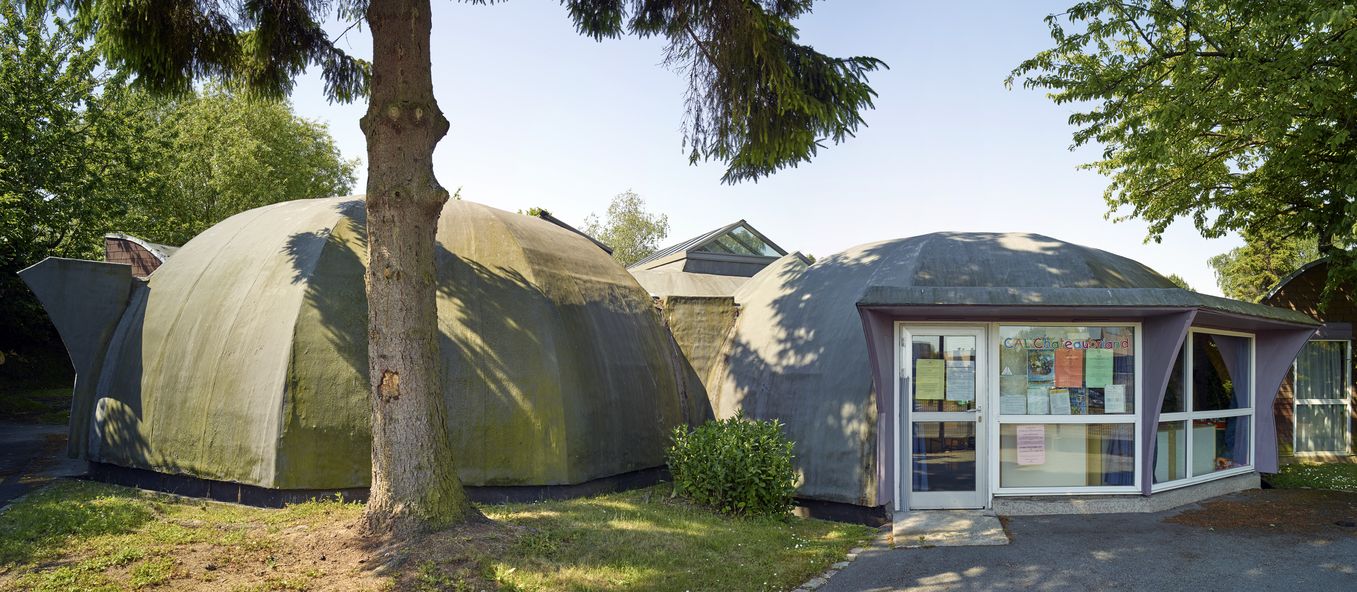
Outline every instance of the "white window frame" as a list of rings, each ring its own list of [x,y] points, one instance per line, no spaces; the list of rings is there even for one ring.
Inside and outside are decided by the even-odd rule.
[[[991,409],[986,428],[991,435],[989,439],[989,481],[993,486],[993,496],[1057,495],[1108,495],[1140,493],[1142,485],[1142,464],[1141,425],[1143,413],[1142,326],[1141,322],[1105,320],[1078,322],[1035,322],[1007,321],[992,324],[990,355],[991,363],[989,396]],[[1134,331],[1133,347],[1135,380],[1134,413],[1113,415],[1014,415],[1002,416],[999,401],[1000,394],[999,361],[1003,327],[1131,327]],[[1111,424],[1134,424],[1133,440],[1134,458],[1133,484],[1128,486],[1003,487],[1000,478],[1000,424],[1077,424],[1088,425]]]
[[[1298,457],[1326,456],[1337,454],[1345,455],[1350,454],[1352,444],[1351,415],[1351,400],[1353,396],[1352,357],[1352,341],[1343,339],[1312,339],[1306,343],[1313,342],[1338,342],[1344,344],[1344,399],[1300,399],[1298,387],[1298,361],[1293,361],[1292,366],[1293,411],[1292,448],[1293,454]],[[1344,447],[1342,451],[1325,451],[1303,452],[1298,451],[1299,421],[1298,408],[1303,405],[1338,405],[1343,405]]]
[[[912,335],[921,333],[977,330],[977,388],[982,380],[987,389],[994,385],[986,378],[990,374],[984,366],[993,364],[978,354],[982,347],[988,356],[988,343],[994,341],[994,331],[997,325],[983,322],[969,323],[961,322],[949,323],[896,321],[894,338],[895,360],[894,385],[895,425],[894,449],[896,453],[894,492],[895,511],[909,511],[912,499],[912,452],[914,414],[911,394],[901,392],[901,379],[912,375],[912,367],[905,361],[906,347],[912,347]],[[984,397],[977,397],[975,413],[980,415],[975,421],[977,434],[976,453],[976,493],[981,509],[990,507],[991,492],[986,477],[989,471],[985,468],[993,459],[984,457],[988,450],[986,443],[988,426],[984,416],[992,399],[988,392]],[[972,412],[942,412],[968,415]],[[969,417],[956,421],[970,421]]]
[[[1256,382],[1256,341],[1255,334],[1194,327],[1189,329],[1180,351],[1183,360],[1182,391],[1184,412],[1160,413],[1158,423],[1173,423],[1186,424],[1188,428],[1184,431],[1186,447],[1185,478],[1152,484],[1151,491],[1156,492],[1178,488],[1241,474],[1253,473],[1257,443],[1257,424],[1255,413],[1257,387]],[[1211,411],[1194,411],[1193,374],[1194,337],[1197,333],[1245,338],[1249,340],[1249,392],[1244,394],[1248,408]],[[1249,430],[1248,461],[1244,466],[1198,475],[1193,474],[1193,438],[1191,421],[1201,419],[1217,419],[1231,417],[1249,417]]]

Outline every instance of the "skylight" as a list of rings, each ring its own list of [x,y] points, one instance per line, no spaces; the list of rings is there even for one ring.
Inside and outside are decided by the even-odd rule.
[[[784,254],[780,251],[742,226],[738,226],[733,229],[709,240],[694,251],[703,252],[753,256],[778,257]]]

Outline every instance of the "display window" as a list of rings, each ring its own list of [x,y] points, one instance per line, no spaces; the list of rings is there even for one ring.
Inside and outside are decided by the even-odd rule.
[[[1254,343],[1252,335],[1192,329],[1185,340],[1167,384],[1156,434],[1153,479],[1156,488],[1176,486],[1252,470],[1253,417]]]
[[[1116,491],[1134,490],[1139,484],[1136,473],[1139,381],[1137,325],[1000,325],[998,349],[998,492],[1037,493],[1041,490]]]

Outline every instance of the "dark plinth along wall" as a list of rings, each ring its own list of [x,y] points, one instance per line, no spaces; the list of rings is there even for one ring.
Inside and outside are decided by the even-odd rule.
[[[1346,286],[1334,292],[1331,298],[1325,301],[1324,290],[1328,278],[1329,266],[1327,260],[1321,259],[1306,265],[1279,281],[1262,300],[1264,304],[1298,311],[1318,319],[1322,324],[1313,339],[1347,341],[1352,346],[1354,324],[1357,324],[1357,286]],[[1276,434],[1278,446],[1286,460],[1294,460],[1293,444],[1295,437],[1295,372],[1288,373],[1277,395],[1274,407],[1276,419]],[[1348,432],[1352,434],[1357,427],[1357,393],[1349,392]],[[1351,438],[1347,452],[1350,460],[1356,460],[1357,451]],[[1350,376],[1357,376],[1357,367],[1349,367]]]
[[[256,491],[347,490],[366,487],[371,472],[366,337],[364,208],[361,197],[283,202],[236,215],[194,238],[141,283],[132,280],[129,265],[50,259],[23,272],[67,342],[78,375],[71,417],[72,453],[103,465],[216,482],[215,490],[256,498]],[[513,489],[576,488],[601,480],[620,480],[661,467],[670,429],[701,410],[706,398],[685,396],[676,351],[650,298],[624,269],[585,237],[548,222],[454,199],[446,205],[437,230],[438,318],[450,431],[462,482],[503,498]],[[132,472],[125,478],[146,481],[148,474]]]

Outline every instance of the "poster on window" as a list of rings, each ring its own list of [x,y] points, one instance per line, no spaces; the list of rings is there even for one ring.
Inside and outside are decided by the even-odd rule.
[[[1072,410],[1071,406],[1070,391],[1066,389],[1052,389],[1050,392],[1050,406],[1052,415],[1071,415]]]
[[[1085,387],[1090,388],[1102,388],[1113,381],[1113,351],[1109,349],[1091,349],[1086,352],[1085,357],[1086,366],[1085,373]]]
[[[1055,387],[1074,388],[1083,387],[1085,363],[1084,358],[1084,349],[1061,349],[1054,352]]]
[[[915,400],[938,400],[944,398],[944,384],[945,364],[943,360],[937,359],[917,359],[915,366]]]
[[[1049,393],[1049,387],[1043,386],[1033,386],[1028,388],[1027,401],[1027,414],[1032,415],[1044,415],[1049,414],[1050,410]]]
[[[1055,360],[1053,351],[1030,351],[1028,358],[1028,381],[1034,383],[1047,383],[1052,382],[1054,374]]]
[[[1025,415],[1027,412],[1027,399],[1025,394],[1019,394],[1001,393],[1000,400],[1001,414],[1008,415]]]
[[[1126,402],[1126,392],[1125,385],[1113,384],[1109,384],[1104,389],[1104,403],[1105,413],[1110,414],[1121,414],[1128,413]]]
[[[960,402],[969,402],[975,400],[975,361],[946,361],[946,400]]]
[[[1016,432],[1017,446],[1017,464],[1025,466],[1046,464],[1045,438],[1045,425],[1019,425]]]

